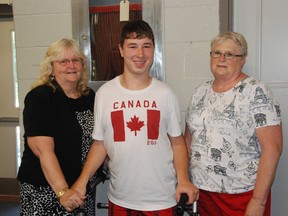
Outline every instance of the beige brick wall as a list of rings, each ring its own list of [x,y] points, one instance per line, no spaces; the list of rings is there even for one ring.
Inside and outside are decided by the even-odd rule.
[[[184,129],[184,118],[187,106],[193,91],[199,84],[211,78],[209,63],[210,40],[219,33],[219,2],[214,0],[186,0],[180,1],[166,0],[164,12],[165,16],[165,46],[164,48],[165,52],[164,56],[166,64],[165,67],[166,71],[165,75],[167,84],[175,91],[179,98],[182,114],[182,123]]]
[[[164,51],[163,55],[165,64],[165,81],[176,93],[179,97],[183,121],[188,102],[195,87],[211,77],[209,66],[209,45],[211,38],[219,32],[219,1],[213,0],[163,0],[164,16]],[[13,9],[16,35],[17,63],[19,84],[20,106],[20,123],[22,118],[23,102],[25,96],[29,90],[31,84],[39,75],[39,63],[42,59],[47,48],[52,42],[63,37],[72,37],[72,25],[71,0],[13,0]]]

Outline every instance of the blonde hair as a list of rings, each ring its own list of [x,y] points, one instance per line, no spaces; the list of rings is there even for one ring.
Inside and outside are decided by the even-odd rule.
[[[235,32],[225,32],[220,34],[213,39],[212,38],[211,45],[211,50],[216,44],[220,44],[223,42],[227,40],[231,40],[235,42],[239,47],[240,49],[241,55],[247,56],[248,54],[248,46],[247,42],[245,38],[242,34]]]
[[[80,49],[78,45],[75,40],[66,38],[64,38],[60,40],[53,43],[49,46],[44,58],[44,59],[40,64],[40,71],[41,73],[39,79],[33,83],[31,87],[32,89],[37,87],[41,85],[47,85],[51,86],[54,90],[55,91],[56,89],[52,82],[54,78],[52,74],[53,70],[53,66],[52,65],[53,61],[57,61],[61,59],[67,49],[72,50],[73,54],[78,57],[82,59],[82,74],[79,81],[78,81],[76,89],[82,95],[87,95],[89,91],[88,87],[87,86],[88,77],[87,64],[87,59],[83,52]]]

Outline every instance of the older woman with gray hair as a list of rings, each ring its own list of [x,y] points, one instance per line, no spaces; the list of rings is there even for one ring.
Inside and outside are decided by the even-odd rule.
[[[94,120],[93,111],[94,99],[95,95],[94,91],[87,86],[87,63],[85,55],[83,54],[75,41],[71,39],[64,38],[51,44],[48,49],[41,65],[41,74],[39,79],[33,84],[32,89],[25,97],[25,104],[23,114],[24,128],[25,132],[24,137],[24,150],[21,164],[18,175],[18,179],[20,183],[20,215],[77,215],[79,205],[85,200],[84,208],[87,215],[95,215],[95,201],[92,192],[87,194],[87,198],[76,191],[69,189],[78,177],[81,171],[92,142],[92,134]]]
[[[215,37],[211,43],[210,66],[214,79],[206,82],[199,86],[193,94],[187,112],[185,138],[190,151],[190,168],[192,181],[199,189],[199,195],[198,206],[201,216],[216,216],[220,215],[231,216],[256,216],[270,215],[271,190],[283,144],[281,120],[279,104],[275,101],[269,88],[262,82],[246,74],[242,70],[245,63],[248,51],[247,42],[242,34],[235,32],[225,32]]]

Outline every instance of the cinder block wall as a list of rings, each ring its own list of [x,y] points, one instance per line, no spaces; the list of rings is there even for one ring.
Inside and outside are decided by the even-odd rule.
[[[182,114],[183,129],[184,127],[184,116],[191,96],[196,86],[212,77],[210,70],[209,56],[210,48],[210,42],[213,37],[219,33],[219,1],[211,0],[184,0],[180,1],[166,0],[164,12],[165,16],[165,31],[164,36],[165,40],[164,51],[166,65],[165,66],[166,71],[165,75],[167,84],[176,92],[179,98]]]
[[[179,97],[183,120],[189,100],[194,89],[197,85],[210,78],[211,74],[209,68],[209,57],[210,41],[219,31],[219,1],[211,0],[163,0],[164,12],[164,51],[163,55],[165,59],[165,81],[176,93]],[[17,65],[19,84],[20,108],[20,124],[22,121],[23,101],[25,96],[29,90],[32,83],[39,75],[39,63],[43,58],[47,47],[53,42],[63,37],[72,37],[72,23],[71,4],[72,0],[13,0],[13,6],[14,20],[16,35]],[[21,130],[21,138],[23,134],[23,127]]]
[[[13,0],[14,27],[15,29],[17,65],[19,89],[19,93],[20,107],[19,112],[21,131],[21,140],[23,137],[24,129],[23,131],[22,117],[23,105],[24,99],[32,84],[39,76],[39,64],[43,59],[48,46],[53,42],[63,37],[72,37],[72,31],[71,0],[48,0],[50,1],[42,0]],[[23,151],[23,139],[21,147]]]

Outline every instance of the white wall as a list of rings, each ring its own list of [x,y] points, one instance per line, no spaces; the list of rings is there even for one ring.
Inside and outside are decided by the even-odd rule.
[[[288,202],[288,174],[287,170],[288,158],[288,150],[286,146],[288,139],[287,131],[288,127],[288,104],[287,100],[288,94],[288,76],[287,78],[288,66],[287,55],[288,45],[287,41],[288,35],[288,30],[287,26],[288,16],[287,11],[288,5],[288,1],[284,0],[234,0],[234,30],[244,34],[248,42],[249,48],[247,62],[244,70],[247,74],[252,75],[262,80],[268,84],[280,105],[283,124],[284,148],[279,164],[276,176],[272,190],[272,215],[287,215],[288,209],[287,200]]]
[[[184,116],[191,96],[196,86],[210,78],[211,78],[211,74],[209,64],[210,40],[219,33],[219,2],[214,0],[187,0],[180,1],[170,0],[166,0],[164,12],[165,16],[165,25],[164,30],[165,43],[164,47],[165,53],[164,57],[166,62],[165,71],[166,83],[177,93],[179,97],[182,114],[183,124],[184,122]]]
[[[70,0],[63,0],[59,1],[55,0],[51,0],[47,1],[43,0],[13,0],[13,8],[14,20],[16,35],[16,41],[18,73],[19,84],[20,90],[19,89],[20,97],[20,107],[23,107],[23,99],[29,89],[31,84],[39,75],[39,63],[43,58],[47,47],[53,42],[63,37],[72,37],[71,8],[71,4]]]
[[[211,0],[163,0],[164,8],[164,36],[165,80],[175,91],[179,96],[183,118],[191,95],[196,86],[211,77],[209,66],[209,42],[219,31],[219,1]],[[249,45],[249,57],[245,69],[249,74],[259,78],[263,78],[272,87],[277,99],[281,104],[284,127],[284,135],[286,140],[288,106],[284,99],[288,97],[287,88],[287,54],[287,30],[286,25],[287,15],[285,11],[288,7],[286,0],[271,0],[235,0],[235,30],[242,32],[247,38]],[[72,37],[71,0],[13,0],[13,6],[16,35],[16,39],[20,94],[20,116],[22,116],[23,100],[32,83],[39,75],[38,63],[42,60],[48,45],[52,42],[62,37]],[[288,191],[286,166],[287,162],[287,150],[284,150],[273,189],[272,215],[282,215],[288,211],[287,201]],[[272,45],[270,37],[275,38],[276,45]],[[261,42],[266,43],[260,47]]]
[[[0,177],[11,178],[15,177],[17,173],[16,144],[16,131],[17,123],[11,121],[12,118],[18,119],[18,110],[15,106],[14,87],[13,67],[12,56],[13,56],[11,47],[12,47],[11,33],[14,28],[14,24],[12,19],[5,19],[0,21]],[[6,161],[9,160],[9,163]]]
[[[219,30],[219,2],[214,0],[163,0],[164,12],[164,63],[166,82],[172,87],[179,96],[183,118],[192,92],[197,85],[208,79],[211,75],[209,68],[209,45],[211,38],[218,34]],[[47,48],[50,43],[62,37],[72,37],[73,33],[71,11],[71,0],[14,0],[13,4],[16,35],[16,41],[20,92],[20,116],[22,116],[23,104],[23,100],[29,89],[32,82],[38,77],[39,73],[38,63],[41,61]],[[98,216],[107,214],[105,210],[100,210],[97,212]],[[106,195],[101,192],[102,197]]]
[[[71,8],[71,0],[63,0],[59,1],[55,0],[51,0],[47,1],[43,0],[13,0],[13,7],[14,23],[16,35],[17,65],[19,87],[20,113],[21,137],[23,140],[22,115],[24,98],[29,90],[31,85],[39,76],[39,64],[43,59],[48,46],[53,42],[63,37],[72,37]],[[22,151],[23,149],[23,142],[22,144]]]
[[[187,105],[193,90],[196,86],[211,77],[209,66],[209,45],[211,38],[219,33],[219,2],[214,0],[163,0],[164,10],[164,24],[165,51],[163,55],[165,59],[165,70],[166,81],[175,91],[179,95],[182,113],[183,117],[186,110]],[[23,104],[24,97],[30,88],[31,83],[38,78],[39,72],[38,64],[42,60],[47,47],[54,41],[62,37],[72,37],[72,33],[71,0],[48,0],[13,0],[13,7],[14,19],[16,34],[17,60],[19,77],[20,111],[20,116],[22,116]]]

